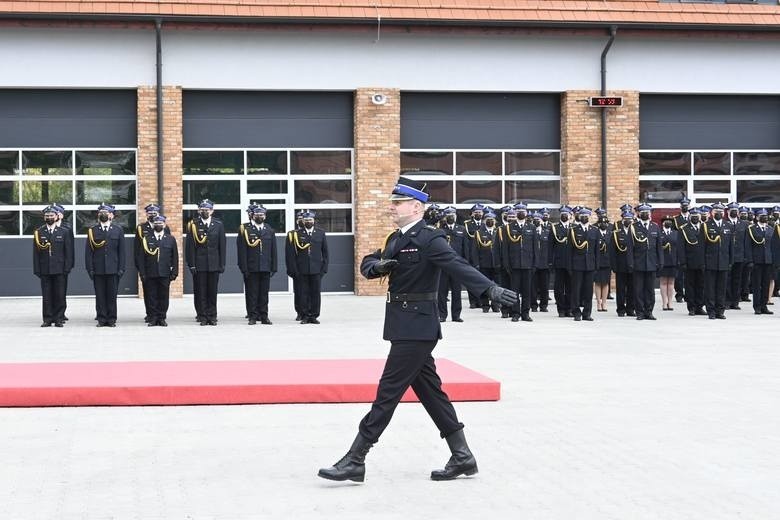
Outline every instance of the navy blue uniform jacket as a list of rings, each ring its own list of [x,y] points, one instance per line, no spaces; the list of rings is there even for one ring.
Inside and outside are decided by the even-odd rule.
[[[733,259],[733,228],[729,223],[723,222],[719,226],[713,222],[709,222],[703,226],[704,230],[703,236],[704,240],[705,270],[726,271],[730,270]]]
[[[770,225],[765,225],[763,232],[758,224],[749,225],[746,235],[745,244],[745,261],[757,264],[773,264],[773,258],[772,243],[778,239],[775,236],[774,230]]]
[[[634,271],[659,271],[663,266],[663,253],[660,227],[651,220],[647,229],[640,221],[633,224],[630,229],[634,256],[633,261],[633,267]]]
[[[597,253],[600,247],[601,241],[601,236],[599,230],[593,226],[589,225],[586,231],[581,224],[575,224],[569,227],[569,269],[572,271],[595,271],[597,268]]]
[[[391,294],[406,293],[437,293],[439,277],[441,271],[462,283],[472,294],[481,295],[495,284],[470,265],[449,246],[443,232],[420,221],[405,233],[400,239],[394,240],[398,233],[391,236],[388,243],[393,247],[391,251],[378,250],[364,257],[360,265],[361,273],[368,279],[379,278],[378,274],[373,271],[373,267],[383,256],[398,260],[399,264],[390,274],[388,288]],[[436,298],[428,300],[403,303],[399,302],[386,303],[383,339],[391,341],[409,340],[426,341],[435,341],[441,338],[441,332]]]
[[[59,227],[54,227],[53,231],[49,233],[47,225],[42,225],[35,232],[35,237],[33,245],[33,267],[35,276],[62,274],[68,274],[73,269],[73,250],[74,244],[72,235],[67,228]]]
[[[312,231],[311,236],[306,230],[300,231],[293,231],[288,236],[288,240],[293,240],[292,257],[292,263],[287,266],[288,271],[298,275],[310,275],[323,274],[327,273],[328,268],[329,258],[326,234],[323,229],[315,227]]]
[[[104,232],[101,225],[95,225],[88,230],[88,236],[85,247],[85,265],[87,272],[93,272],[98,275],[106,275],[124,273],[126,264],[125,256],[124,231],[119,225],[110,224],[108,231]]]
[[[687,269],[704,269],[704,249],[703,224],[700,223],[698,231],[690,222],[681,227],[679,232],[680,248],[680,255],[679,257],[680,265]]]
[[[139,275],[143,278],[169,278],[178,276],[178,262],[179,258],[178,247],[176,240],[171,234],[163,234],[158,242],[153,232],[150,236],[145,237],[147,246],[145,250],[142,240],[136,241],[141,245],[136,249],[135,262]],[[155,254],[149,254],[150,251]]]
[[[277,270],[277,257],[275,231],[267,224],[263,224],[263,229],[259,229],[251,223],[245,223],[240,226],[236,240],[237,248],[237,261],[239,270],[243,273],[269,272],[274,274]]]
[[[503,239],[502,244],[502,264],[507,271],[515,269],[533,269],[535,265],[535,257],[537,246],[537,240],[535,228],[532,224],[524,223],[520,224],[516,222],[502,226]]]
[[[208,228],[199,217],[195,219],[187,226],[187,235],[185,243],[185,255],[186,263],[189,268],[194,267],[201,272],[224,272],[226,260],[226,238],[223,223],[219,220],[212,217]],[[193,232],[193,224],[197,232],[197,242]],[[205,237],[205,243],[198,243]]]
[[[610,257],[610,266],[613,272],[618,273],[633,273],[633,242],[630,233],[630,228],[626,228],[619,224],[608,236],[608,249]]]

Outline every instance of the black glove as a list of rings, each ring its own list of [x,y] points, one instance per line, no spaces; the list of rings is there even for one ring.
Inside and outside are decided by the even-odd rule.
[[[94,275],[95,275],[94,271],[88,271],[88,278],[89,276],[90,280],[94,280]]]
[[[197,270],[195,266],[190,266],[189,269],[192,275],[195,275],[197,272]]]
[[[502,305],[511,306],[519,302],[517,293],[508,289],[506,289],[498,285],[494,285],[488,289],[488,295],[491,301],[502,304]]]
[[[374,264],[373,269],[376,274],[381,275],[387,274],[393,271],[397,267],[399,262],[394,259],[383,259]]]

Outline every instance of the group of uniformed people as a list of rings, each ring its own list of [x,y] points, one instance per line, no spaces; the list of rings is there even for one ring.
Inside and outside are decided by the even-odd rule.
[[[725,309],[739,309],[739,301],[750,301],[747,294],[751,292],[755,314],[770,314],[771,296],[777,294],[776,279],[780,270],[780,208],[750,210],[735,203],[689,208],[690,200],[683,196],[678,215],[665,215],[660,226],[652,220],[652,208],[650,204],[622,205],[620,222],[611,223],[605,210],[561,205],[559,222],[551,223],[548,208],[532,212],[522,203],[495,209],[476,203],[471,209],[471,217],[460,226],[454,207],[428,206],[425,215],[427,223],[442,230],[453,249],[490,279],[520,295],[520,301],[510,306],[501,306],[482,295],[469,294],[470,307],[497,312],[513,321],[533,321],[529,311],[548,312],[550,277],[554,278],[554,297],[559,317],[592,321],[592,300],[596,292],[597,311],[605,312],[612,277],[615,273],[616,309],[618,316],[632,316],[639,320],[654,320],[656,278],[660,280],[663,310],[671,312],[673,299],[686,302],[690,315],[708,315],[710,319],[725,319]],[[439,284],[438,310],[440,321],[447,320],[449,299],[452,321],[462,321],[460,285],[443,272]]]
[[[179,252],[176,240],[156,204],[145,206],[146,222],[136,226],[133,259],[143,288],[146,323],[150,326],[167,326],[170,283],[178,277]],[[35,230],[33,236],[33,273],[41,279],[43,327],[62,327],[67,318],[65,314],[68,275],[75,265],[73,229],[63,220],[64,208],[58,204],[52,204],[43,209],[44,224]],[[202,326],[217,325],[217,298],[220,274],[224,272],[226,260],[226,235],[223,223],[213,215],[214,203],[204,199],[198,206],[198,215],[187,223],[184,247],[184,264],[192,276],[196,319]],[[288,276],[292,277],[295,297],[296,320],[303,324],[319,324],[321,281],[328,268],[328,252],[326,232],[315,224],[315,212],[307,210],[297,212],[295,228],[287,233],[285,255]],[[117,297],[119,281],[126,271],[124,229],[114,222],[115,207],[104,203],[98,207],[96,224],[88,228],[85,250],[85,269],[93,282],[96,299],[96,318],[98,327],[115,327],[117,319]],[[268,315],[270,279],[277,271],[278,257],[274,229],[265,222],[266,210],[262,205],[252,204],[247,208],[248,221],[240,225],[236,238],[238,266],[243,276],[248,324],[272,324]]]

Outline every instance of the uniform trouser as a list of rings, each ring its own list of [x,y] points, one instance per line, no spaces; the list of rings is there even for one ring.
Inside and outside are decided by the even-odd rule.
[[[685,295],[686,286],[685,277],[685,270],[679,269],[676,274],[674,286],[676,299],[684,299]]]
[[[571,294],[570,292],[571,311],[574,317],[590,317],[592,313],[593,287],[594,271],[571,271]]]
[[[725,308],[728,275],[729,271],[726,270],[705,270],[705,302],[707,313],[711,316],[723,315]]]
[[[303,318],[313,319],[319,317],[321,305],[321,274],[298,274],[301,294],[301,314]]]
[[[301,285],[299,279],[299,274],[291,277],[293,289],[294,299],[294,307],[297,315],[302,315],[301,290]]]
[[[64,278],[64,289],[65,295],[67,295],[68,285],[68,281],[69,275],[65,273]],[[65,317],[64,315],[67,309],[67,297],[65,297],[63,304],[63,318]]]
[[[645,317],[652,315],[655,302],[655,287],[656,271],[634,271],[633,275],[634,289],[634,303],[637,315]]]
[[[199,311],[202,319],[209,320],[217,320],[217,298],[220,273],[217,271],[197,271],[195,275],[196,293],[197,295],[195,308],[197,313]]]
[[[496,281],[501,287],[509,289],[510,285],[510,277],[508,273],[502,268],[496,268]],[[503,316],[508,316],[511,312],[511,306],[501,304],[500,309]]]
[[[152,309],[152,304],[151,304],[148,292],[146,288],[146,282],[142,279],[143,294],[143,298],[145,310],[145,315],[147,319],[153,316]]]
[[[93,282],[96,298],[96,307],[98,323],[102,324],[111,323],[115,323],[117,319],[117,298],[119,277],[115,274],[95,274]]]
[[[705,304],[705,282],[704,269],[685,269],[685,295],[687,310],[695,312],[698,310],[702,310]]]
[[[51,275],[41,275],[40,278],[42,297],[42,317],[44,323],[52,323],[62,321],[64,316],[66,297],[66,274],[53,274]]]
[[[438,341],[392,341],[390,350],[378,387],[376,397],[369,412],[359,423],[359,433],[372,443],[378,442],[379,438],[388,425],[398,404],[410,385],[438,429],[442,438],[462,429],[464,425],[458,421],[456,413],[447,395],[441,388],[441,380],[438,375],[432,353]]]
[[[167,313],[169,306],[169,299],[170,279],[167,277],[145,277],[143,285],[145,296],[148,295],[148,315],[151,323],[167,319]]]
[[[446,319],[448,315],[447,304],[447,298],[450,294],[451,301],[452,319],[460,318],[462,309],[461,294],[461,284],[455,279],[441,272],[439,280],[438,297],[438,302],[439,318]]]
[[[532,307],[536,308],[537,304],[539,309],[547,309],[549,302],[549,287],[550,269],[536,269],[533,276],[531,289],[533,302],[532,303]]]
[[[635,311],[633,282],[633,273],[623,272],[615,272],[616,290],[616,311],[619,313],[632,313]]]
[[[244,277],[245,287],[245,294],[247,302],[248,314],[249,318],[260,319],[264,319],[268,317],[268,309],[270,282],[270,272],[250,272]]]
[[[747,300],[749,295],[752,291],[751,286],[752,271],[753,265],[752,263],[745,263],[742,271],[741,294],[740,296],[741,300]]]
[[[490,280],[498,283],[497,276],[498,270],[493,268],[479,268],[480,273]],[[483,309],[487,309],[490,307],[491,303],[488,296],[487,291],[481,295],[479,301],[480,305]]]
[[[531,286],[533,274],[533,269],[512,269],[510,281],[510,289],[521,296],[521,301],[515,303],[512,307],[512,316],[528,316],[531,306]]]
[[[730,305],[738,305],[741,299],[742,293],[742,276],[745,264],[742,262],[734,262],[729,274],[727,294],[728,300]]]
[[[196,319],[200,322],[204,317],[203,310],[201,304],[201,300],[199,292],[199,285],[197,281],[197,275],[190,270],[193,280],[193,300],[194,306],[196,313]]]
[[[571,277],[570,273],[567,269],[555,268],[554,294],[557,310],[560,313],[571,312]]]
[[[773,271],[773,264],[753,264],[751,276],[753,285],[753,299],[752,303],[755,311],[759,311],[766,308],[769,300],[769,285]]]

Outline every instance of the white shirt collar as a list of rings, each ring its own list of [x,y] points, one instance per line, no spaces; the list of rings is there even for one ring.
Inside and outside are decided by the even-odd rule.
[[[404,226],[400,228],[401,233],[404,234],[408,231],[419,222],[423,219],[419,219],[415,221]]]
[[[211,217],[208,218],[210,219],[205,220],[201,218],[202,223],[207,226],[210,226],[211,222]]]

